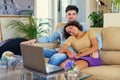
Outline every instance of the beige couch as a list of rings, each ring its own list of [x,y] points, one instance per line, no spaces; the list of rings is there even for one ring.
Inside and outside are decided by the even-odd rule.
[[[88,80],[120,80],[120,34],[119,36],[120,32],[120,27],[109,27],[107,28],[93,28],[93,30],[95,30],[97,32],[101,34],[103,42],[103,47],[101,51],[101,54],[100,54],[102,62],[102,66],[92,67],[90,67],[81,71],[82,72],[92,75],[93,75],[92,77],[85,79]],[[38,45],[45,47],[51,48],[55,48],[57,45],[58,47],[58,43],[41,43]],[[57,29],[62,25],[65,25],[62,23],[61,25],[61,23],[58,25],[57,26],[56,30]]]
[[[100,33],[102,37],[103,42],[102,45],[103,43],[103,48],[102,48],[100,56],[101,56],[102,64],[102,66],[94,67],[92,67],[82,70],[82,72],[87,73],[93,75],[92,77],[87,79],[88,80],[120,80],[120,34],[119,36],[120,32],[120,27],[109,27],[105,28],[100,28],[92,29]]]

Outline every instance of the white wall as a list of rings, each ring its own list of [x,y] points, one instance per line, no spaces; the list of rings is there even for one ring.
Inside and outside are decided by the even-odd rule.
[[[35,17],[40,18],[51,18],[51,12],[48,12],[52,10],[50,10],[51,8],[51,0],[35,0],[34,6],[35,4],[34,8],[35,6]]]
[[[116,26],[120,27],[120,13],[105,13],[104,16],[104,27],[115,26]]]
[[[90,26],[92,23],[90,20],[89,18],[88,20],[88,15],[89,17],[90,13],[92,13],[92,12],[97,10],[97,5],[96,0],[87,0],[86,3],[86,9],[87,7],[86,12],[86,25]]]

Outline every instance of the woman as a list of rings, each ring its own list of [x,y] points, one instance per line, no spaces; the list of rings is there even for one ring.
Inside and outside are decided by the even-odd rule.
[[[67,23],[64,28],[64,34],[66,37],[67,38],[68,38],[65,42],[63,46],[60,48],[59,52],[62,53],[66,53],[66,54],[68,57],[68,59],[64,61],[61,65],[61,66],[65,68],[66,66],[67,61],[73,60],[78,68],[80,70],[88,67],[95,66],[100,66],[101,64],[99,53],[98,47],[98,43],[95,33],[91,30],[86,31],[88,32],[82,32],[82,26],[78,23],[80,22],[74,21],[73,22]],[[77,53],[73,53],[72,51],[68,50],[68,47],[71,46],[75,49]]]

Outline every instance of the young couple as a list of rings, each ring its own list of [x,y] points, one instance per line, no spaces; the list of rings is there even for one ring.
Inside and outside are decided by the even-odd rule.
[[[101,64],[99,53],[99,49],[101,49],[102,45],[101,39],[100,35],[97,34],[91,30],[89,29],[88,31],[88,27],[84,26],[85,25],[80,25],[79,22],[76,21],[78,17],[78,8],[74,5],[68,5],[66,8],[66,17],[68,21],[64,27],[62,27],[59,29],[54,33],[50,36],[49,37],[45,37],[34,39],[27,41],[21,43],[24,44],[33,44],[37,42],[39,43],[44,42],[55,42],[59,40],[60,42],[60,48],[52,49],[45,48],[43,49],[45,57],[50,58],[48,63],[55,65],[61,66],[65,68],[66,63],[69,59],[73,60],[79,69],[79,70],[92,66],[100,66]]]

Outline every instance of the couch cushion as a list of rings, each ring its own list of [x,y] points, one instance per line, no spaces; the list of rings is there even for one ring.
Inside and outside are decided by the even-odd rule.
[[[120,73],[120,65],[112,65],[106,66],[108,65],[104,65],[102,66],[94,67],[90,67],[82,70],[81,72],[87,73],[88,74],[93,75],[93,76],[85,80],[120,80],[120,75],[119,77]]]
[[[104,28],[102,32],[103,46],[103,48],[101,49],[106,50],[120,50],[120,27],[106,27],[108,28]]]
[[[116,65],[116,64],[120,65],[120,51],[101,51],[100,57],[101,57],[102,64],[110,65],[113,64],[111,65]]]

